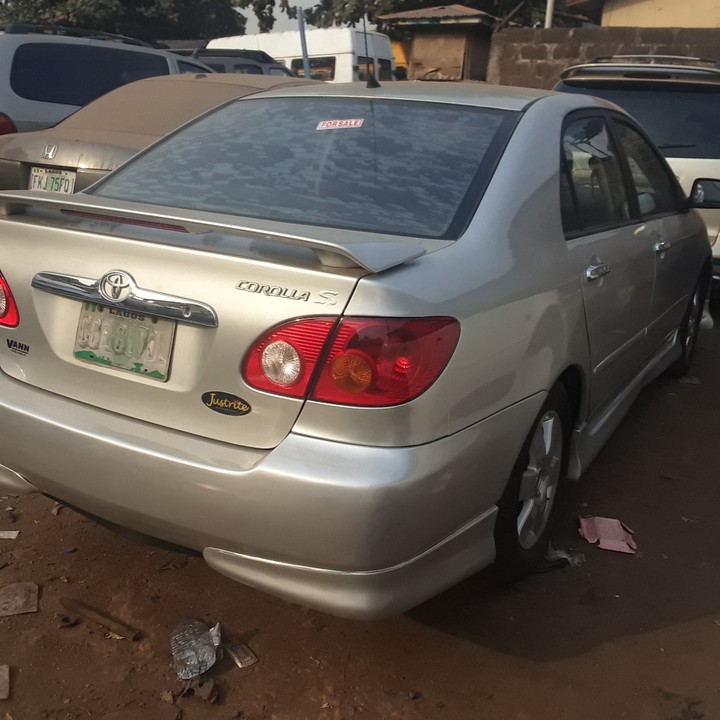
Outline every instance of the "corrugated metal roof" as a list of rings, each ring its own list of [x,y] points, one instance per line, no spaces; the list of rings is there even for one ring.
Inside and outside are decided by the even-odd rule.
[[[453,4],[386,14],[377,17],[382,20],[421,20],[462,19],[471,18],[485,20],[488,24],[492,24],[499,20],[495,16],[480,10],[459,4]]]

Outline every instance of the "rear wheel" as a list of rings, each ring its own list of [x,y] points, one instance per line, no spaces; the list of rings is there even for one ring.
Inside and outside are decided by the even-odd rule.
[[[678,341],[681,346],[682,354],[680,358],[671,365],[668,371],[672,376],[681,377],[687,374],[690,368],[696,347],[698,333],[702,316],[705,294],[703,285],[700,280],[696,286],[678,331]]]
[[[544,559],[558,507],[558,498],[566,471],[567,444],[571,422],[570,407],[566,392],[561,386],[556,386],[549,394],[531,430],[501,499],[495,529],[496,551],[496,561],[503,574],[512,580],[533,572]]]

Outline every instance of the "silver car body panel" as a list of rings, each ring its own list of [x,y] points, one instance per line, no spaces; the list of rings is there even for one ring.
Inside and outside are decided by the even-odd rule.
[[[398,83],[376,92],[386,96],[522,110],[517,128],[467,229],[457,241],[419,239],[261,221],[106,200],[84,195],[59,200],[36,193],[0,193],[5,256],[0,268],[16,296],[22,320],[17,329],[0,328],[0,463],[12,471],[0,474],[0,485],[18,487],[17,474],[40,491],[118,525],[203,551],[209,565],[240,581],[331,613],[370,618],[408,608],[493,561],[495,507],[532,425],[552,385],[572,376],[574,419],[570,474],[577,478],[620,420],[641,387],[678,357],[677,323],[709,255],[706,232],[696,212],[565,241],[558,201],[561,118],[576,108],[610,106],[592,98],[511,89]],[[460,322],[460,340],[448,367],[425,393],[403,405],[381,408],[353,407],[279,397],[250,388],[239,369],[245,350],[267,329],[288,319],[312,315],[378,317],[452,316]],[[38,272],[98,279],[116,268],[130,274],[142,289],[203,302],[217,312],[218,328],[178,324],[173,370],[166,384],[79,363],[71,356],[80,303],[31,285]],[[252,412],[232,418],[208,411],[199,400],[205,390],[231,391],[246,400]],[[599,285],[587,279],[583,269],[598,254],[614,268]],[[658,233],[672,235],[675,247],[661,257],[654,249]],[[321,94],[375,95],[376,90],[335,86]],[[627,258],[617,250],[624,241],[638,246]],[[639,311],[629,321],[623,303],[636,302]],[[292,88],[272,94],[311,94],[317,91]],[[252,293],[237,287],[251,281]]]
[[[501,493],[522,441],[512,429],[532,422],[545,396],[540,394],[462,432],[436,442],[408,448],[371,448],[290,434],[271,452],[234,447],[93,408],[0,376],[0,422],[10,430],[0,438],[0,456],[39,491],[132,530],[206,552],[214,567],[241,581],[335,614],[364,618],[399,612],[492,562],[494,551],[492,535],[496,497]],[[22,490],[14,473],[0,472],[0,487],[8,493]],[[434,572],[448,563],[448,572]]]

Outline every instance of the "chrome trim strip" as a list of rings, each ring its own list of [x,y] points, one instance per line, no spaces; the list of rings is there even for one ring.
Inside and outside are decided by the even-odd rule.
[[[35,275],[31,283],[34,288],[53,294],[82,302],[93,302],[101,305],[115,307],[190,324],[208,327],[218,327],[217,313],[209,305],[190,299],[155,292],[138,287],[131,275],[123,271],[114,270],[97,280],[81,277],[49,272],[42,272]],[[129,295],[121,301],[113,301],[100,292],[100,286],[103,280],[112,273],[123,274],[129,282]]]

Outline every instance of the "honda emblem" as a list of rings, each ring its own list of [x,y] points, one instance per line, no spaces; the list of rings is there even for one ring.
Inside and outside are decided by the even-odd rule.
[[[57,152],[58,146],[53,144],[46,144],[43,148],[41,154],[43,159],[51,160],[55,157]]]

